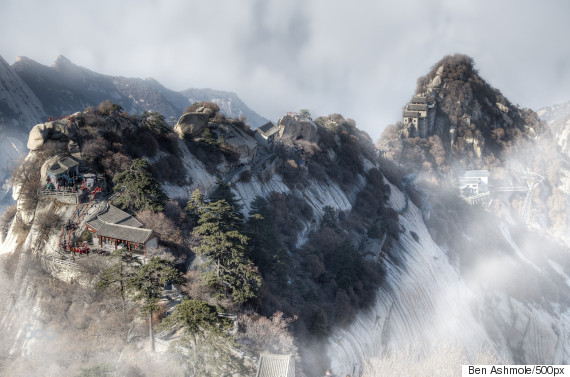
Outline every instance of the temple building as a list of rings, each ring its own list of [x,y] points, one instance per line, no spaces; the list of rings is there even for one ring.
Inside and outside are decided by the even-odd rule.
[[[261,126],[256,129],[255,137],[258,142],[262,145],[267,147],[272,145],[274,141],[275,135],[279,133],[279,128],[272,123],[273,122],[269,122]]]
[[[72,156],[60,159],[56,161],[50,166],[48,168],[46,172],[47,179],[50,183],[56,187],[61,186],[74,182],[74,179],[79,176],[79,169],[80,161]]]
[[[433,133],[435,124],[435,104],[429,102],[426,96],[421,95],[417,95],[412,98],[411,102],[407,104],[403,112],[403,119],[404,127],[403,132],[405,137],[420,137],[425,138],[429,136]]]
[[[127,213],[112,205],[108,205],[105,211],[88,220],[86,224],[89,231],[93,232],[98,239],[99,245],[102,249],[113,250],[123,248],[133,252],[140,253],[146,255],[147,251],[158,247],[158,234],[151,229],[142,228],[143,224]]]

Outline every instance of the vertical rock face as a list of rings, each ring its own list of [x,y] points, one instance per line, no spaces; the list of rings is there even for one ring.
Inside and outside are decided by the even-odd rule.
[[[11,189],[10,185],[8,181],[11,173],[11,167],[20,154],[25,153],[25,146],[27,135],[31,127],[40,121],[44,111],[42,105],[36,96],[4,59],[0,55],[0,213],[10,198],[9,193]]]
[[[316,141],[317,130],[317,126],[311,119],[303,117],[293,113],[289,113],[282,117],[278,122],[279,136],[282,139],[290,139],[295,140],[302,139],[311,142]]]
[[[39,122],[44,112],[42,105],[39,100],[26,84],[0,55],[0,129],[3,133],[8,132],[20,132],[26,134],[33,125]]]
[[[451,251],[444,252],[432,239],[423,222],[421,212],[412,203],[408,210],[400,216],[400,224],[404,230],[394,247],[395,257],[386,259],[386,283],[377,291],[375,307],[360,313],[348,328],[335,330],[329,340],[328,351],[334,372],[340,375],[357,375],[368,360],[379,357],[391,350],[400,350],[410,344],[418,344],[428,348],[441,342],[457,346],[465,350],[471,358],[483,348],[489,347],[505,358],[505,363],[526,364],[568,364],[570,360],[570,296],[568,290],[569,279],[560,263],[553,260],[553,254],[531,261],[532,256],[517,246],[528,241],[521,234],[513,235],[503,224],[500,233],[509,246],[505,249],[491,250],[480,263],[476,263],[466,271],[453,265]],[[514,294],[517,276],[521,274],[536,284],[537,296],[523,291],[524,301]],[[392,185],[390,205],[400,209],[404,202],[404,195]],[[544,296],[548,290],[555,290],[548,297],[558,297],[550,302]],[[415,233],[417,240],[411,235],[410,229]]]

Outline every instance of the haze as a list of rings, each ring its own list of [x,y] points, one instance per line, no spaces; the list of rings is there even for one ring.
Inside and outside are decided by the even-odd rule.
[[[414,92],[417,77],[425,74],[444,55],[460,52],[473,57],[482,76],[514,103],[535,109],[570,99],[570,46],[565,38],[570,34],[570,3],[566,1],[464,1],[452,0],[430,1],[343,1],[307,0],[271,1],[265,0],[215,1],[75,1],[5,0],[0,5],[0,54],[11,64],[22,54],[49,66],[60,53],[76,64],[101,73],[131,77],[153,77],[172,90],[207,87],[235,92],[256,112],[275,121],[285,112],[308,108],[314,116],[336,112],[353,119],[376,140],[385,126],[400,120],[402,107]]]

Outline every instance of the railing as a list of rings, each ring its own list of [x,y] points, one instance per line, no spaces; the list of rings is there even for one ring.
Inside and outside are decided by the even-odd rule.
[[[38,189],[38,194],[45,196],[66,196],[70,197],[72,196],[76,196],[76,197],[82,194],[82,191],[62,190]]]
[[[483,199],[489,196],[490,196],[490,192],[484,192],[486,193],[481,193],[474,196],[471,196],[467,197],[463,196],[461,197],[471,205],[473,205],[483,201]]]
[[[59,265],[63,267],[76,269],[80,269],[81,267],[79,264],[65,260],[54,258],[56,257],[41,256],[42,259],[46,262]]]

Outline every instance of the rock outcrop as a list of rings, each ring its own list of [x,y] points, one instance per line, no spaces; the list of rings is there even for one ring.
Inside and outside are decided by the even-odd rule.
[[[195,112],[191,113],[187,113],[182,116],[174,127],[174,131],[176,132],[180,139],[184,139],[187,137],[193,137],[199,135],[206,127],[208,123],[209,117],[209,113],[205,112]]]
[[[41,124],[37,124],[30,132],[27,144],[27,148],[31,150],[36,150],[42,146],[47,139],[55,140],[68,141],[75,138],[77,129],[75,124],[67,120],[63,120],[61,121],[53,121]]]
[[[221,133],[224,138],[225,142],[234,148],[240,155],[240,163],[250,163],[254,156],[255,151],[258,145],[256,139],[248,134],[244,131],[236,126],[230,125],[221,125],[218,129]]]
[[[310,119],[294,113],[288,113],[281,118],[278,123],[279,131],[279,138],[295,140],[301,139],[312,142],[316,141],[316,138],[318,126]]]

